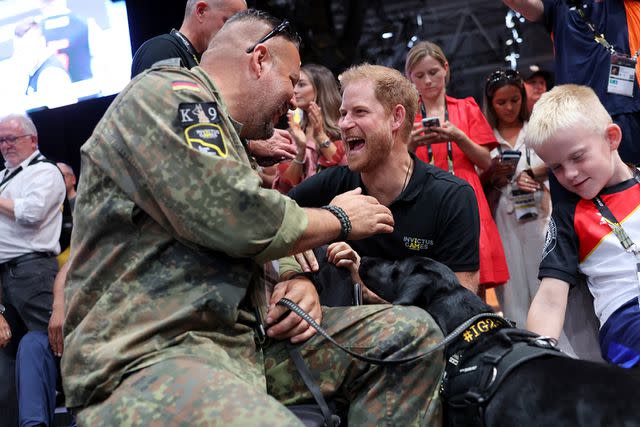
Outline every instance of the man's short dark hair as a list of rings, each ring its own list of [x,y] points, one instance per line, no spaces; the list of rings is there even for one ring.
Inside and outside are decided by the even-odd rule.
[[[269,25],[270,29],[273,29],[283,21],[266,12],[255,9],[247,9],[233,15],[224,25],[231,24],[235,22],[252,21],[265,23]],[[290,24],[278,34],[294,44],[299,48],[301,41],[300,37]]]

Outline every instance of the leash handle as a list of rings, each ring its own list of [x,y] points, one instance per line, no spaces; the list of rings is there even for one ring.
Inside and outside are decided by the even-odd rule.
[[[481,313],[469,319],[460,325],[440,342],[430,347],[422,353],[410,357],[398,359],[381,359],[366,356],[348,349],[340,344],[307,313],[292,301],[286,298],[281,298],[277,304],[288,308],[303,319],[321,335],[337,347],[357,359],[369,363],[377,365],[390,366],[412,362],[425,357],[446,346],[460,335],[465,330],[477,320],[483,317],[493,317],[505,320],[504,318],[494,313]]]

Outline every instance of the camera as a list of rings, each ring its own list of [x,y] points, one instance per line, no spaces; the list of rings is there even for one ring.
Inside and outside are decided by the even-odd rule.
[[[428,117],[422,119],[422,123],[423,127],[427,128],[434,127],[440,127],[440,122],[438,117]]]

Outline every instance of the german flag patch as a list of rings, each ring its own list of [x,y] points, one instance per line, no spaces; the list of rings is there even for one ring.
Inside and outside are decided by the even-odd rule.
[[[201,92],[201,90],[199,86],[195,83],[187,81],[172,81],[171,86],[173,91],[177,91],[186,90],[196,92]]]

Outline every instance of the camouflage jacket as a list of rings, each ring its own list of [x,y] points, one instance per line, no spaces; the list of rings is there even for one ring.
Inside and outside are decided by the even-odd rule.
[[[165,67],[150,70],[134,79],[114,101],[82,149],[82,170],[74,216],[75,221],[72,239],[73,254],[65,294],[67,310],[62,370],[68,407],[84,406],[103,399],[116,387],[125,374],[168,358],[193,353],[194,333],[215,333],[207,337],[214,341],[237,322],[240,304],[251,285],[257,284],[261,262],[286,255],[307,225],[306,215],[293,201],[274,190],[261,189],[259,176],[251,169],[248,155],[238,135],[239,125],[231,120],[213,82],[201,68],[189,70]],[[214,357],[203,353],[197,357]]]

